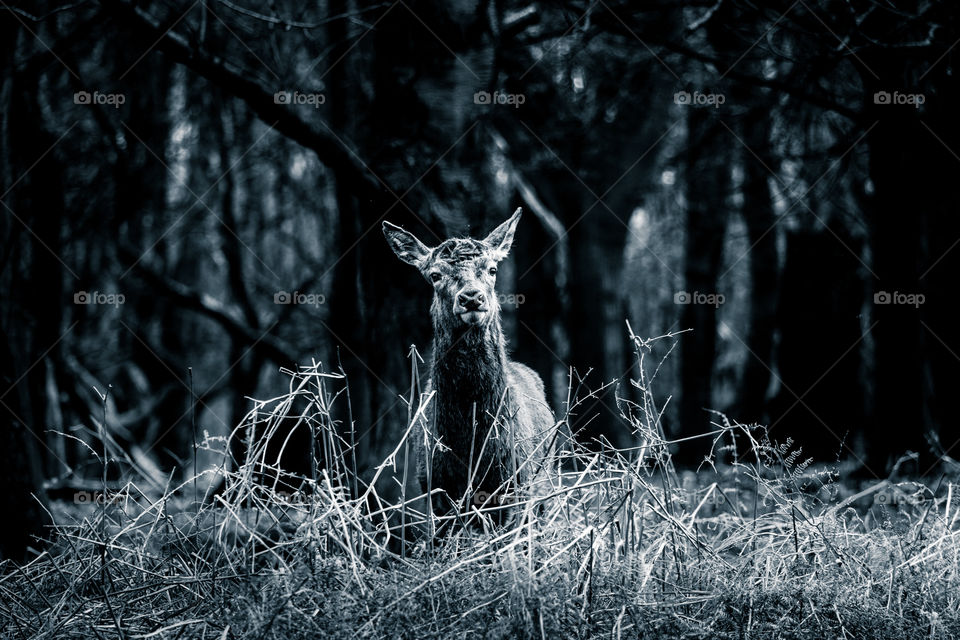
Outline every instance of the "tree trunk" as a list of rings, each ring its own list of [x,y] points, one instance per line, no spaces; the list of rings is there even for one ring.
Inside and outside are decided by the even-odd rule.
[[[748,241],[752,248],[748,256],[751,287],[749,318],[749,330],[746,341],[749,352],[744,363],[737,409],[735,417],[740,422],[765,422],[767,418],[766,403],[771,377],[779,275],[776,222],[769,185],[771,160],[768,154],[769,119],[766,112],[752,112],[738,130],[748,149],[743,152],[742,216],[746,224]],[[760,159],[754,157],[753,153],[760,154]]]
[[[687,197],[687,219],[685,285],[686,300],[678,299],[682,306],[680,328],[694,330],[682,337],[680,346],[682,395],[680,405],[681,436],[700,435],[710,430],[712,417],[707,410],[713,408],[711,398],[713,369],[716,356],[716,306],[703,297],[717,294],[727,216],[725,194],[729,191],[727,164],[728,156],[718,142],[719,126],[706,108],[691,108],[688,116]],[[707,450],[707,440],[700,439],[682,444],[676,452],[676,460],[686,464],[699,464]]]
[[[627,365],[612,356],[611,351],[623,355],[623,348],[610,348],[610,332],[623,327],[619,280],[625,230],[601,204],[591,207],[594,199],[582,184],[562,167],[545,173],[540,182],[553,185],[552,189],[544,192],[544,198],[566,227],[569,252],[568,304],[564,308],[556,307],[556,312],[560,312],[569,342],[568,361],[562,364],[573,368],[575,373],[572,383],[571,400],[581,400],[570,420],[570,429],[581,444],[600,450],[600,437],[618,445],[622,444],[628,432],[622,426],[615,400],[616,385],[608,383],[625,374]],[[565,402],[566,388],[557,390]],[[541,310],[530,308],[529,313],[545,313]],[[569,150],[570,157],[578,157],[578,152]],[[537,253],[525,259],[534,260],[541,254]],[[551,284],[546,291],[554,292],[556,287]]]
[[[140,75],[124,88],[130,109],[125,128],[121,128],[127,141],[126,155],[116,168],[115,224],[127,232],[127,243],[159,264],[170,274],[174,268],[167,263],[177,251],[169,251],[174,234],[167,234],[170,225],[182,212],[167,211],[167,188],[170,176],[166,166],[170,124],[164,105],[171,87],[169,62],[161,56],[148,56],[138,63]],[[190,396],[184,382],[187,378],[186,366],[167,358],[168,354],[190,353],[189,342],[185,328],[191,320],[181,310],[156,296],[130,271],[118,284],[128,297],[127,305],[140,323],[129,324],[137,337],[121,326],[122,334],[137,366],[148,377],[152,390],[171,386],[171,393],[151,416],[143,445],[158,452],[163,463],[174,464],[192,454],[188,446]],[[188,226],[202,208],[198,203],[180,223]],[[180,282],[192,282],[197,273],[188,268],[180,272],[189,278]],[[187,81],[184,90],[195,95],[204,95]],[[132,264],[121,259],[121,267],[125,272]],[[202,175],[192,169],[187,176]],[[190,254],[190,248],[183,247],[183,254]],[[194,182],[189,188],[197,189]]]
[[[960,422],[957,418],[953,398],[960,375],[960,334],[955,313],[957,294],[956,279],[960,269],[960,191],[956,187],[956,177],[960,162],[956,154],[960,148],[960,85],[956,80],[956,67],[953,62],[934,66],[925,80],[937,90],[928,92],[926,110],[923,117],[930,129],[921,134],[920,142],[925,148],[920,157],[925,158],[924,182],[911,190],[918,199],[917,205],[931,212],[922,231],[925,242],[925,252],[922,256],[920,280],[920,290],[927,295],[921,314],[927,368],[924,377],[924,401],[930,409],[930,417],[939,429],[937,453],[944,453],[954,459],[960,459]],[[958,38],[955,20],[952,30],[941,37],[951,44]],[[908,217],[904,224],[913,224]],[[930,470],[929,464],[921,472]]]
[[[368,348],[362,335],[364,304],[363,291],[359,286],[360,268],[358,252],[351,249],[357,245],[365,229],[361,229],[360,211],[361,205],[344,172],[335,168],[333,172],[337,207],[337,245],[344,254],[332,268],[331,289],[329,299],[330,314],[327,321],[331,335],[329,342],[334,348],[329,355],[330,366],[336,367],[339,359],[348,377],[354,421],[362,433],[373,423],[372,385],[378,384],[364,365]],[[331,127],[363,149],[364,141],[356,137],[355,117],[360,106],[359,88],[356,84],[357,66],[354,57],[348,55],[353,22],[345,20],[334,20],[327,27],[328,40],[334,44],[328,59],[336,62],[328,74],[329,86],[333,89],[329,101]],[[350,10],[350,0],[332,0],[329,9],[331,15],[340,15]],[[340,422],[348,428],[350,416],[341,406]],[[371,232],[375,239],[382,237],[378,228]]]
[[[513,252],[516,274],[513,291],[503,291],[516,297],[505,299],[504,308],[511,306],[511,300],[515,302],[516,338],[512,343],[514,359],[531,367],[543,377],[548,399],[554,409],[562,409],[561,403],[566,397],[566,388],[556,388],[554,372],[562,370],[564,384],[567,368],[567,348],[557,339],[562,328],[561,320],[566,310],[562,300],[565,293],[558,288],[557,271],[565,266],[560,266],[554,244],[555,238],[544,230],[543,226],[536,222],[531,212],[525,211],[524,223],[518,227]]]
[[[939,171],[931,162],[930,150],[938,144],[921,122],[918,110],[910,105],[876,104],[873,96],[879,91],[906,91],[911,82],[910,65],[900,50],[875,49],[865,60],[867,65],[881,75],[878,80],[870,73],[863,72],[864,86],[865,122],[874,123],[867,136],[870,151],[869,172],[874,192],[867,205],[873,263],[874,293],[901,294],[920,293],[922,231],[928,227],[935,208],[950,200],[940,200],[952,178],[940,185],[929,179],[929,173]],[[880,475],[892,465],[901,453],[909,450],[920,454],[917,471],[925,470],[932,461],[928,436],[932,426],[924,405],[924,334],[919,309],[903,304],[877,304],[875,299],[872,308],[875,378],[872,425],[867,436],[868,467]],[[944,154],[936,153],[938,162]]]
[[[811,456],[818,462],[831,462],[847,453],[842,444],[852,445],[852,435],[858,432],[863,422],[863,388],[861,384],[861,328],[858,315],[862,306],[862,285],[858,275],[859,262],[831,233],[818,229],[788,233],[785,265],[782,278],[778,323],[781,333],[778,363],[782,387],[771,407],[771,435],[782,444],[788,436],[803,449],[804,458]],[[844,238],[846,246],[856,249],[857,244],[851,238]],[[836,229],[834,233],[843,238],[844,230]]]
[[[49,251],[59,252],[63,202],[62,189],[57,187],[62,175],[55,151],[40,157],[58,138],[45,130],[41,110],[35,100],[40,88],[35,84],[19,85],[11,75],[3,78],[4,141],[11,157],[10,175],[24,176],[3,203],[17,213],[10,229],[12,243],[30,246],[4,275],[6,306],[1,318],[4,339],[0,340],[0,376],[3,392],[0,400],[0,484],[3,488],[2,510],[13,515],[0,530],[0,560],[26,561],[28,548],[50,523],[45,507],[46,497],[41,488],[44,467],[38,447],[46,438],[46,364],[40,359],[54,357],[62,330],[63,278],[60,263]],[[17,68],[18,31],[12,20],[3,19],[0,25],[4,69]],[[14,186],[4,183],[4,191]],[[43,242],[53,243],[49,249]]]

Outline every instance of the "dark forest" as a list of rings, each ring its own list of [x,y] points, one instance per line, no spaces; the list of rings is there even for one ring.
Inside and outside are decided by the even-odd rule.
[[[624,635],[687,638],[683,620],[700,620],[710,637],[744,637],[744,620],[703,617],[701,594],[712,593],[735,609],[743,603],[711,578],[684,573],[704,551],[671,527],[697,527],[697,499],[671,508],[670,492],[729,484],[756,522],[761,480],[783,489],[784,544],[801,560],[796,513],[812,522],[848,497],[909,482],[927,487],[923,503],[895,507],[911,533],[940,524],[955,553],[958,424],[950,398],[960,375],[960,333],[950,317],[960,265],[960,88],[954,66],[960,54],[960,12],[947,0],[653,1],[268,2],[229,0],[0,2],[0,184],[0,480],[7,523],[0,531],[1,591],[49,593],[40,575],[12,569],[54,557],[69,538],[91,544],[104,608],[73,631],[131,638],[192,618],[207,620],[209,637],[294,637],[294,633],[426,637],[462,634],[488,613],[507,637]],[[416,460],[436,455],[401,445],[435,394],[439,413],[451,391],[461,394],[463,434],[470,434],[470,390],[441,378],[430,299],[444,291],[423,262],[406,264],[383,222],[410,233],[431,250],[450,238],[486,239],[496,263],[493,294],[507,354],[540,377],[562,458],[556,471],[605,485],[614,475],[632,511],[645,494],[653,511],[628,513],[606,488],[591,512],[564,530],[575,549],[601,554],[586,526],[627,536],[610,556],[652,544],[654,512],[662,515],[661,604],[669,581],[678,612],[638,604],[644,587],[588,606],[585,586],[570,586],[572,618],[515,602],[517,586],[489,607],[443,582],[443,536],[472,538],[476,528],[441,520],[436,502],[408,514]],[[348,557],[432,558],[418,577],[464,605],[419,604],[438,620],[434,628],[384,612],[393,595],[346,626],[303,627],[277,597],[247,627],[196,612],[147,625],[107,596],[134,579],[110,577],[109,524],[128,534],[108,497],[139,486],[137,501],[181,500],[203,545],[202,515],[239,502],[236,479],[260,444],[274,466],[242,476],[248,488],[269,477],[297,496],[341,495],[372,542],[347,536]],[[947,588],[906,584],[899,590],[935,599],[901,606],[902,637],[949,637],[960,616]],[[50,596],[0,607],[1,635],[55,637],[79,621],[47,602]],[[874,567],[881,608],[890,612],[898,570]],[[755,637],[841,637],[844,622],[804,634],[779,627]],[[872,494],[861,502],[865,540],[884,519]],[[64,517],[93,522],[99,540],[60,531]],[[821,600],[800,603],[799,619],[843,599],[826,588]],[[850,623],[852,638],[890,632],[892,621],[880,615],[877,628]],[[620,477],[632,470],[661,479],[642,491]],[[908,620],[913,610],[940,611],[943,627]],[[493,517],[489,527],[533,527],[532,510],[519,521]],[[498,421],[473,402],[473,461],[491,453],[476,446],[477,412]],[[757,463],[749,496],[741,495],[741,466]],[[815,508],[796,506],[827,486],[834,493]],[[437,474],[422,491],[454,490]],[[781,480],[771,480],[762,449],[773,456]],[[957,576],[956,559],[927,573]],[[298,384],[316,387],[302,412]],[[253,399],[290,398],[280,411]],[[583,551],[568,570],[583,581]]]

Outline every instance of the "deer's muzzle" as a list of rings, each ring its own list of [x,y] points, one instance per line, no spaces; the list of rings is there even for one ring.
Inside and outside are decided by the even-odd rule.
[[[484,318],[488,311],[486,304],[486,298],[482,291],[475,289],[466,289],[457,294],[453,309],[454,313],[466,324],[471,325],[479,324]]]

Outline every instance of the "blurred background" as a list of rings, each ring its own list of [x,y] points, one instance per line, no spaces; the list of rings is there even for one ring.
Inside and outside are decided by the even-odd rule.
[[[625,320],[641,338],[680,332],[658,375],[667,436],[681,438],[709,431],[720,410],[736,421],[765,423],[779,442],[790,438],[814,461],[844,461],[870,478],[886,474],[902,452],[913,451],[912,473],[929,474],[960,438],[951,392],[960,377],[960,338],[951,314],[960,252],[958,14],[948,0],[773,0],[516,2],[512,0],[363,2],[62,0],[0,3],[2,86],[0,252],[0,473],[5,508],[23,515],[23,526],[4,530],[2,548],[15,548],[42,518],[41,501],[101,473],[92,451],[100,428],[143,468],[183,478],[193,458],[194,432],[225,437],[251,407],[250,399],[282,394],[289,381],[279,370],[317,361],[348,376],[361,472],[391,450],[407,419],[411,344],[428,354],[430,288],[415,270],[397,261],[379,231],[384,218],[414,232],[429,246],[456,234],[482,237],[520,205],[526,211],[498,284],[513,357],[540,372],[559,418],[572,394],[584,400],[570,422],[582,442],[632,446],[617,398],[635,398],[632,345]],[[677,462],[695,467],[710,447],[708,438],[676,448]]]

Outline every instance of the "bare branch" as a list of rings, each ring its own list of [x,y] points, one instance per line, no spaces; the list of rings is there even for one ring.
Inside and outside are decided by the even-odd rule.
[[[216,321],[233,337],[241,340],[270,359],[281,364],[297,363],[297,356],[288,345],[268,332],[260,332],[251,328],[239,319],[239,314],[216,298],[207,294],[198,292],[183,284],[168,278],[148,267],[142,261],[135,263],[134,270],[154,288],[184,307],[207,316]],[[136,252],[127,248],[120,248],[121,254],[132,262],[136,259]]]
[[[157,47],[178,62],[219,86],[232,95],[245,101],[258,117],[281,134],[316,153],[321,162],[341,173],[348,188],[359,196],[379,203],[386,200],[387,192],[367,166],[344,142],[344,136],[337,136],[322,126],[305,120],[291,106],[277,103],[274,99],[274,93],[252,78],[250,73],[227,60],[194,48],[185,37],[171,30],[167,30],[149,13],[128,0],[112,0],[105,3],[117,17],[131,23],[146,34],[149,40],[158,42]]]
[[[271,24],[278,25],[283,28],[292,28],[309,30],[314,29],[339,19],[353,18],[370,11],[389,6],[389,3],[381,3],[353,11],[326,17],[320,21],[309,23],[269,16],[241,6],[227,0],[217,0],[218,3],[239,14]]]

